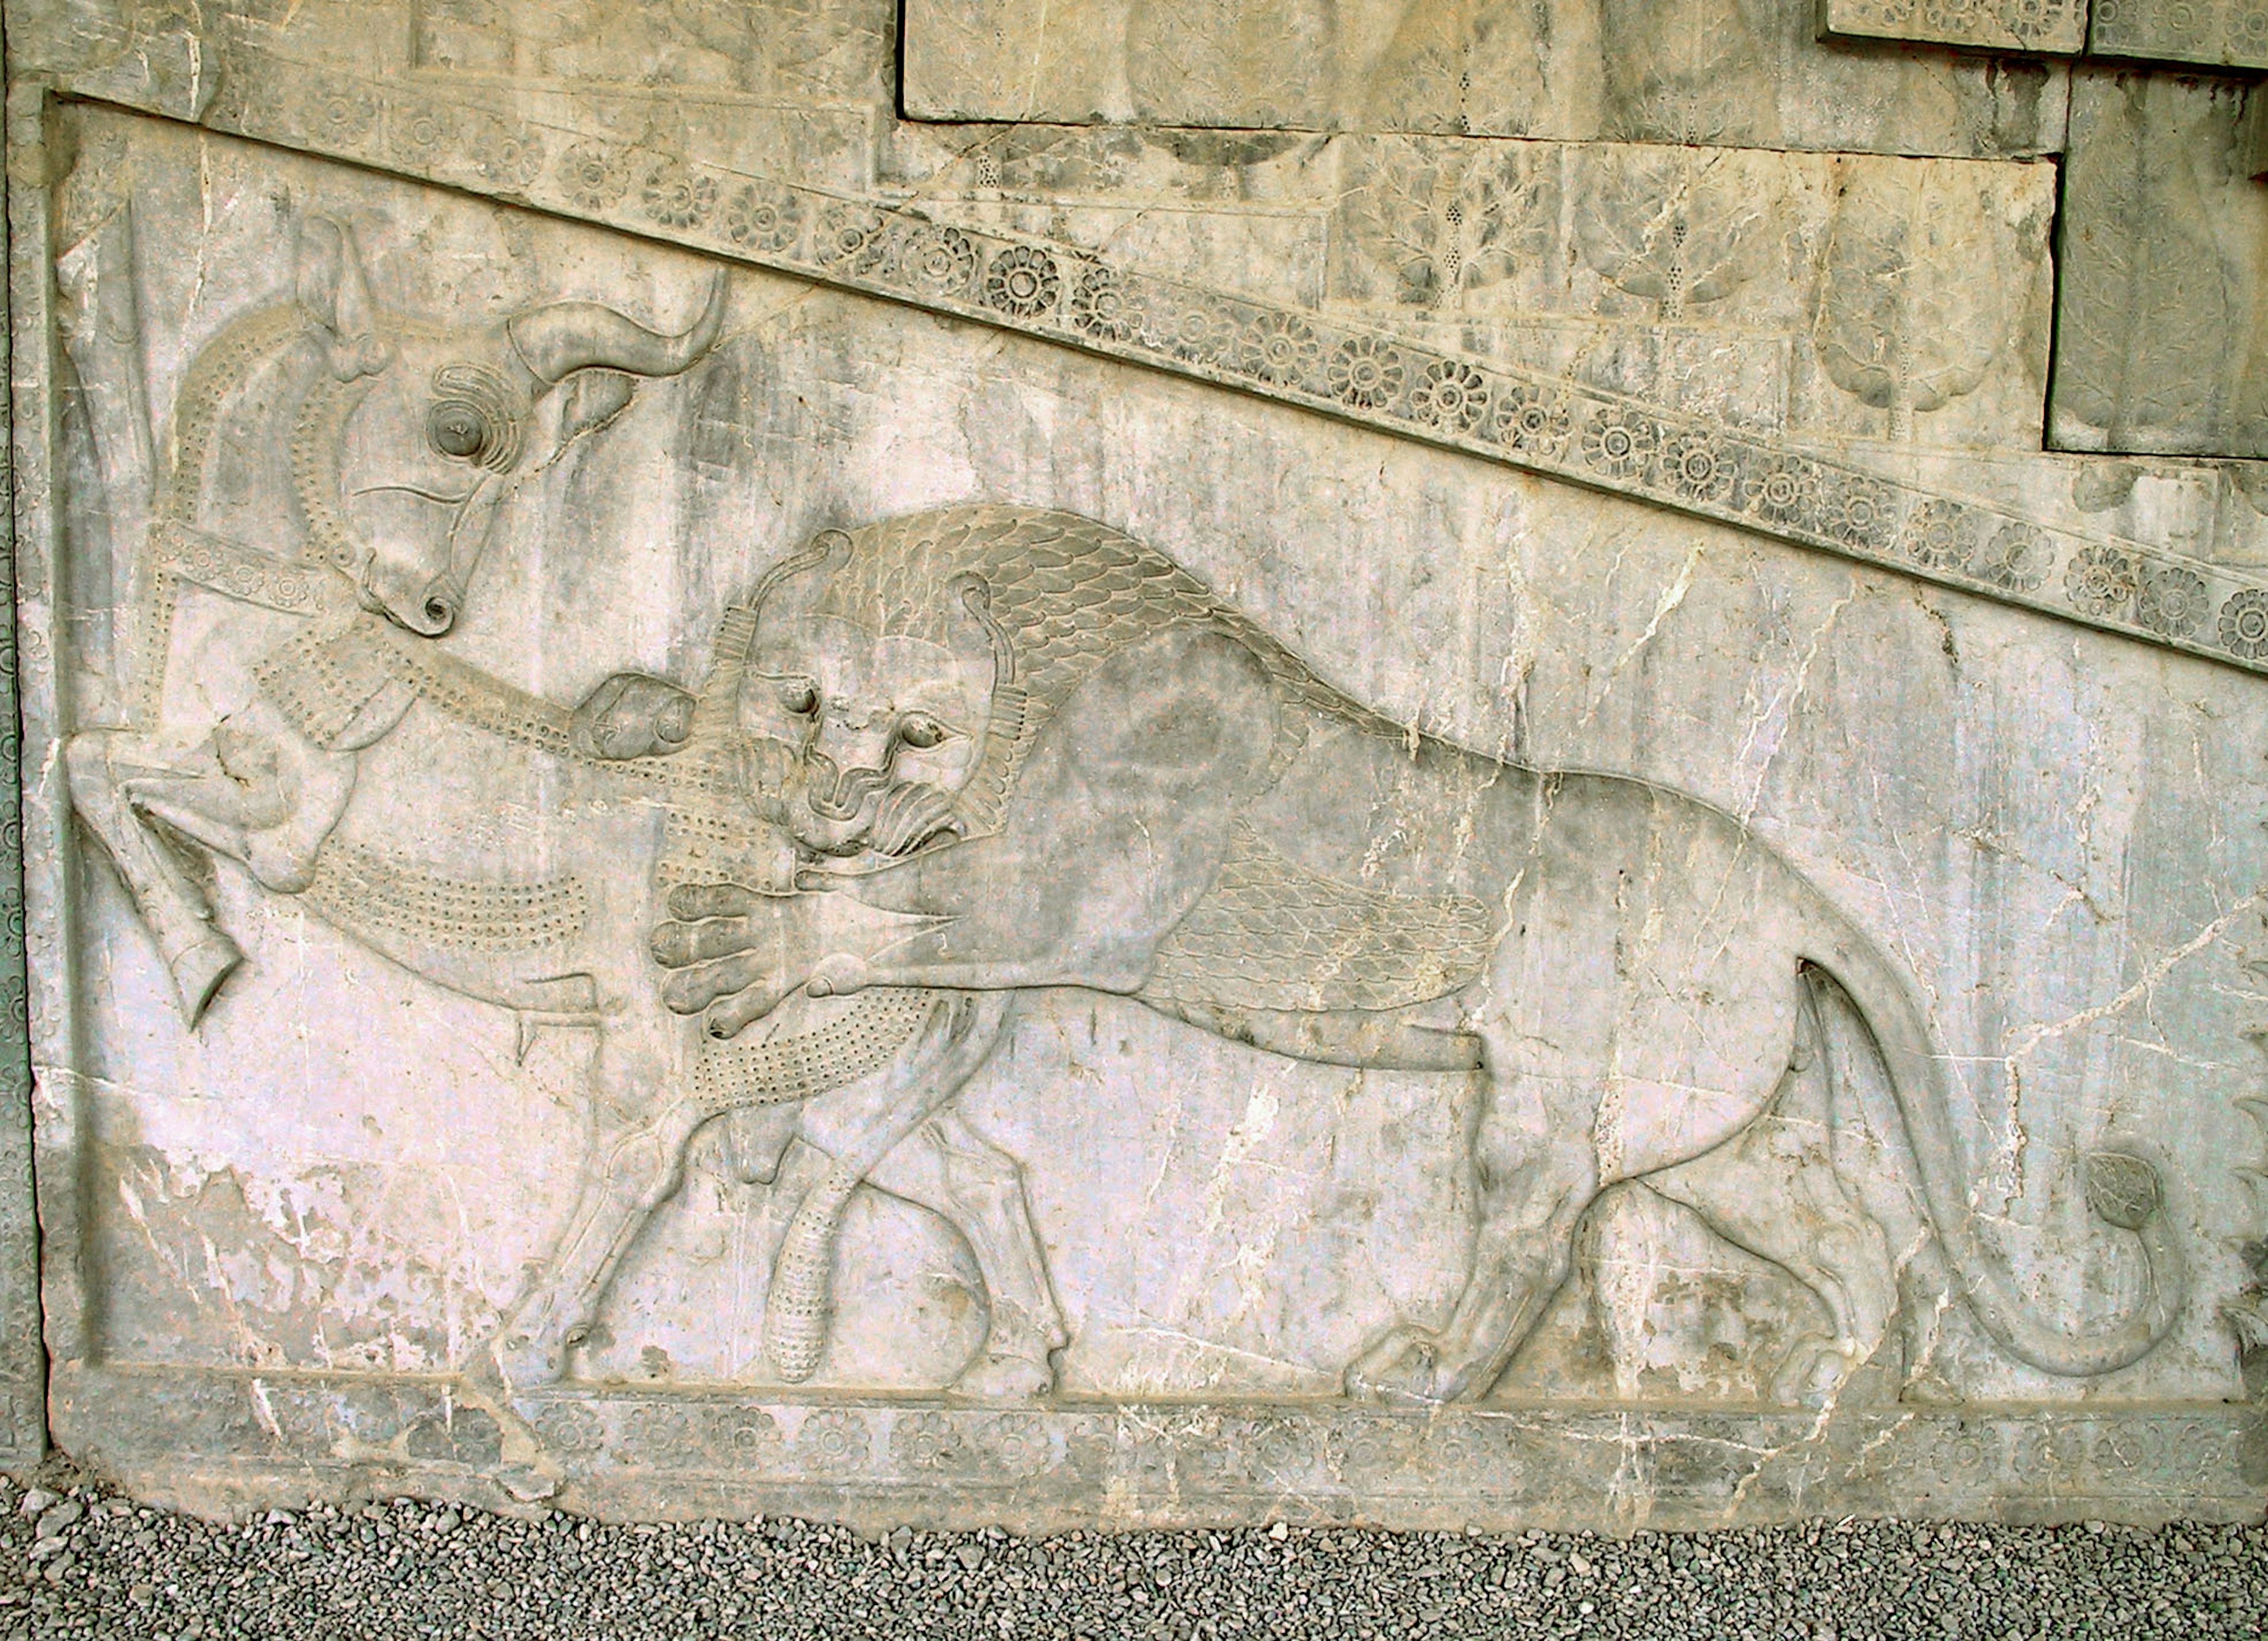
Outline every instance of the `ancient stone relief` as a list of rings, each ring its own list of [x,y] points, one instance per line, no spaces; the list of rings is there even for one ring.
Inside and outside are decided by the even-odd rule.
[[[20,101],[14,140],[33,978],[55,1420],[65,1443],[182,1498],[404,1488],[615,1511],[801,1509],[870,1520],[1243,1520],[1286,1506],[1401,1521],[1679,1520],[2055,1498],[2089,1515],[2248,1510],[2259,1276],[2251,996],[2227,960],[2260,925],[2257,693],[2268,597],[2248,558],[2143,532],[2154,478],[2085,514],[2068,464],[1961,451],[2039,380],[2046,194],[2021,166],[1746,149],[1801,138],[1785,96],[1678,66],[1699,15],[1631,14],[1613,94],[1699,149],[1235,132],[876,131],[873,17],[782,6],[652,12],[635,71],[585,14],[390,8],[367,63],[320,52],[322,8],[227,14],[222,71],[161,75],[163,18],[102,41],[99,95],[202,119],[204,129],[73,101]],[[1502,7],[1467,7],[1379,31],[1394,72],[1495,107],[1549,107],[1553,71]],[[1328,70],[1351,11],[1278,7],[1226,45],[1157,6],[1136,19],[1232,76],[1277,30]],[[1781,23],[1743,11],[1709,38],[1763,60]],[[1311,247],[1279,279],[1250,247]]]
[[[1107,436],[1145,462],[1168,427],[1291,474],[1361,464],[1224,398],[1191,427],[1176,384],[1048,389],[1156,430],[1083,420],[998,445],[1018,415],[956,361],[983,332],[900,333],[877,304],[750,276],[108,114],[70,113],[53,227],[64,510],[31,585],[65,661],[33,697],[52,778],[37,931],[73,942],[48,997],[48,1130],[85,1148],[86,1194],[54,1205],[86,1255],[56,1269],[59,1419],[70,1439],[146,1455],[314,1452],[533,1497],[676,1466],[765,1487],[1041,1490],[1067,1511],[1113,1487],[1234,1499],[1305,1487],[1404,1512],[1508,1508],[1582,1475],[1579,1423],[1531,1439],[1499,1420],[1535,1396],[1665,1409],[1660,1460],[1706,1434],[1680,1408],[1832,1422],[1846,1448],[1772,1437],[1774,1498],[1825,1464],[1849,1487],[1881,1485],[1866,1444],[1891,1427],[1944,1487],[1993,1489],[2044,1439],[2084,1468],[2127,1442],[2153,1489],[2216,1462],[2220,1427],[2024,1425],[1941,1453],[1931,1409],[2061,1396],[2061,1385],[2196,1383],[2243,1287],[2149,1104],[2023,1107],[2058,1136],[2019,1165],[1978,1132],[1970,1019],[1898,910],[1782,790],[1748,754],[1648,749],[1590,677],[1704,606],[1735,624],[1753,548],[1704,570],[1672,534],[1649,587],[1621,610],[1580,554],[1541,548],[1506,634],[1547,622],[1521,695],[1440,711],[1380,671],[1321,585],[1235,548],[1257,519],[1208,527],[1055,465]],[[1909,623],[1915,657],[2007,651],[2029,689],[2021,612],[1977,603],[1951,641],[1905,597],[1862,602],[1845,570],[1788,654],[1791,688],[1873,622]],[[1336,502],[1294,512],[1330,563],[1347,528],[1383,541],[1460,458],[1423,451],[1373,520]],[[2154,959],[2183,1034],[2214,1024],[2185,967],[2238,912],[2226,904]],[[1653,239],[1594,238],[1591,255],[1656,304],[1674,267]],[[957,277],[1037,295],[1052,269],[974,245]],[[1524,530],[1613,528],[1597,503],[1538,489]],[[1108,1402],[1160,1395],[1190,1407],[1138,1438]],[[1796,791],[1829,777],[1855,707],[1805,756]],[[115,1418],[122,1372],[164,1387],[145,1422]],[[1726,259],[1692,233],[1687,300]],[[1006,379],[1040,386],[1047,353],[1021,342]],[[2223,691],[2253,687],[2236,668],[2183,661]],[[905,438],[967,441],[892,466]],[[2050,1046],[2047,1086],[2087,1063]],[[2064,1006],[2120,1009],[2117,982]]]
[[[1069,7],[1004,6],[976,0],[910,0],[904,29],[906,109],[917,119],[1417,132],[1979,156],[2021,154],[2051,147],[2061,84],[2048,68],[1910,60],[1856,64],[1818,44],[1816,7],[1793,0],[1476,0],[1412,4],[1401,0],[1307,0],[1241,7],[1235,27],[1223,27],[1214,11],[1182,0],[1092,0]],[[2084,8],[2058,12],[2067,32],[2084,28]]]
[[[2181,81],[2160,75],[2090,73],[2078,80],[2067,187],[2066,242],[2084,242],[2087,254],[2073,258],[2059,293],[2058,362],[2050,413],[2054,442],[2073,449],[2158,451],[2255,457],[2268,452],[2268,411],[2258,385],[2261,327],[2253,310],[2259,284],[2257,236],[2268,208],[2236,154],[2244,89],[2234,82]]]

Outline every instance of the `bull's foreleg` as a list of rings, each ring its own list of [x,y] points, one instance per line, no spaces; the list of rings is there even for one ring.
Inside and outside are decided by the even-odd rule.
[[[129,793],[129,783],[153,774],[167,753],[136,732],[110,729],[83,732],[66,742],[65,764],[74,810],[109,857],[144,924],[151,931],[173,983],[180,1008],[188,1025],[195,1026],[225,980],[244,960],[240,947],[213,924],[211,905],[177,858],[152,834]]]
[[[243,862],[262,886],[278,894],[298,894],[309,886],[321,847],[343,814],[352,794],[358,762],[356,750],[329,748],[312,742],[264,701],[258,701],[215,727],[207,766],[190,771],[173,770],[129,776],[123,782],[130,802],[142,812],[157,817],[218,853]]]
[[[870,1177],[875,1186],[936,1212],[966,1238],[985,1284],[990,1324],[983,1349],[950,1387],[952,1394],[978,1400],[1028,1400],[1045,1395],[1055,1385],[1050,1357],[1068,1342],[1064,1324],[1051,1291],[1044,1254],[1027,1210],[1020,1166],[948,1106],[887,1155]]]

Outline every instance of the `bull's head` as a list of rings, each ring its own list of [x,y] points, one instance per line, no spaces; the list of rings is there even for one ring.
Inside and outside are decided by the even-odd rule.
[[[740,682],[737,710],[742,732],[784,748],[782,804],[786,827],[808,855],[892,859],[974,829],[983,805],[973,799],[1015,715],[1014,661],[1009,641],[991,617],[983,583],[969,576],[933,592],[934,607],[889,612],[830,597],[831,583],[851,544],[832,531],[770,578],[758,593],[755,630]]]
[[[720,275],[696,323],[677,336],[652,332],[601,304],[557,302],[488,327],[448,328],[377,312],[348,234],[320,219],[302,232],[297,298],[320,328],[328,362],[301,408],[291,443],[294,487],[312,544],[353,582],[360,602],[416,635],[439,637],[455,623],[499,504],[520,477],[546,465],[578,435],[603,423],[629,403],[634,378],[676,375],[703,357],[715,342],[723,321],[726,288]],[[566,394],[555,433],[536,450],[536,409],[548,394],[563,385]]]

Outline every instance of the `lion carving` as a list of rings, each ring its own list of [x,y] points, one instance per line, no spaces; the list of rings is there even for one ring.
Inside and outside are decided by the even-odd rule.
[[[659,735],[600,722],[630,756],[674,756],[689,723],[732,739],[764,820],[792,842],[784,871],[716,874],[677,887],[652,941],[669,1005],[726,1040],[797,994],[848,1003],[923,989],[977,997],[1065,986],[1122,995],[1224,1037],[1313,1062],[1478,1076],[1483,1088],[1472,1142],[1480,1215],[1467,1284],[1445,1322],[1396,1326],[1347,1369],[1349,1394],[1426,1402],[1480,1397],[1494,1385],[1566,1273],[1576,1223],[1602,1188],[1727,1154],[1775,1098],[1803,1030],[1810,989],[1831,981],[1863,1018],[1894,1085],[1917,1181],[1963,1296],[1989,1334],[2015,1358],[2062,1375],[2104,1372],[2146,1354],[2172,1327],[2187,1284],[2149,1165],[2119,1152],[2088,1158],[2087,1196],[2098,1218],[2136,1235],[2148,1270],[2138,1298],[2106,1327],[2070,1333],[2028,1313],[1997,1250],[1979,1233],[1951,1123],[1947,1060],[1911,977],[1806,878],[1737,820],[1697,799],[1636,778],[1529,768],[1464,750],[1361,708],[1170,558],[1116,530],[1068,513],[978,504],[821,535],[728,616],[716,672],[697,697],[617,685],[595,716],[635,700],[667,725]],[[1766,1240],[1773,1232],[1765,1189],[1744,1213]]]

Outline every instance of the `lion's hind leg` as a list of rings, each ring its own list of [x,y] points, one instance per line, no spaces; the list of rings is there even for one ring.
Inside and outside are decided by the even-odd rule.
[[[1695,1159],[1642,1177],[1640,1183],[1691,1209],[1723,1240],[1781,1268],[1815,1297],[1827,1314],[1829,1330],[1800,1335],[1774,1373],[1771,1391],[1774,1402],[1825,1407],[1838,1399],[1851,1375],[1877,1355],[1896,1313],[1900,1296],[1889,1238],[1853,1184],[1837,1166],[1835,1123],[1849,1115],[1837,1106],[1832,1056],[1822,1039],[1816,995],[1808,989],[1792,1063],[1770,1107],[1756,1121],[1724,1143]]]
[[[869,1177],[880,1188],[933,1211],[958,1231],[968,1244],[985,1285],[990,1321],[984,1345],[948,1389],[955,1396],[978,1401],[1028,1401],[1046,1396],[1056,1384],[1050,1357],[1069,1340],[1049,1282],[1045,1255],[1028,1212],[1020,1164],[993,1144],[948,1104],[892,1151]]]
[[[1593,1131],[1598,1087],[1535,1076],[1492,1075],[1482,1101],[1472,1149],[1479,1197],[1473,1255],[1465,1285],[1448,1321],[1436,1331],[1405,1324],[1392,1329],[1347,1370],[1347,1394],[1381,1401],[1426,1403],[1478,1399],[1488,1394],[1533,1329],[1570,1270],[1574,1230],[1601,1188]]]

